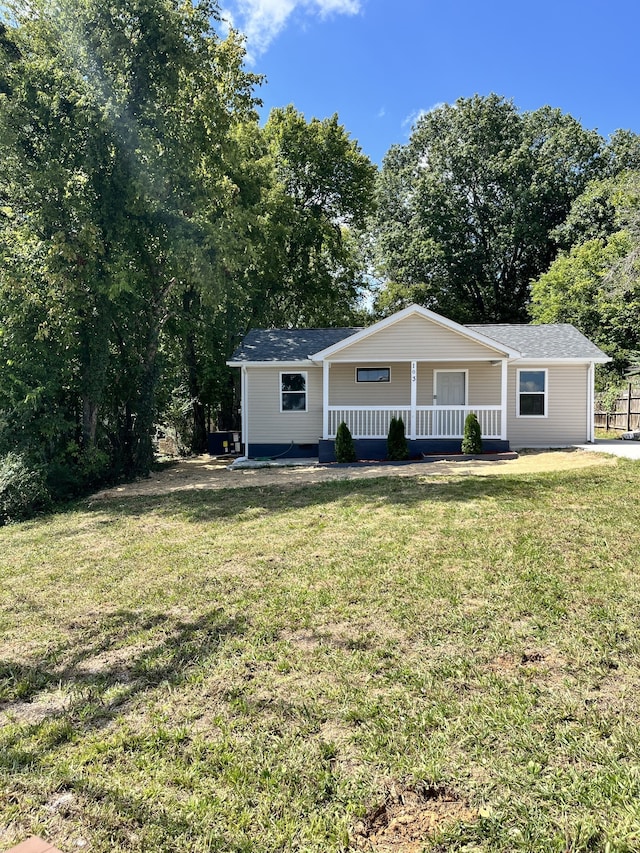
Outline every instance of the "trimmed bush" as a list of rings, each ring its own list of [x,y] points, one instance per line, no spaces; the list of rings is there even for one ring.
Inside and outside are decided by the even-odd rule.
[[[357,461],[357,456],[353,439],[347,424],[343,420],[340,424],[337,430],[335,444],[335,453],[337,462],[342,463],[348,463]]]
[[[10,452],[5,456],[0,458],[0,526],[10,522],[28,518],[40,511],[49,507],[51,502],[50,495],[47,489],[43,472],[39,467],[30,463],[24,455],[14,452]]]
[[[409,451],[405,435],[405,426],[402,419],[393,417],[390,422],[387,440],[387,458],[390,460],[404,460],[409,458]]]
[[[465,420],[463,437],[461,449],[464,454],[478,454],[482,453],[482,443],[481,428],[475,413],[469,413]]]

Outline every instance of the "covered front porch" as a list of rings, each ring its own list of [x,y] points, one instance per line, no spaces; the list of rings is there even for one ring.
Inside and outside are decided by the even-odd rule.
[[[491,450],[508,450],[507,431],[507,400],[508,358],[465,360],[466,361],[420,360],[389,362],[323,362],[323,430],[320,445],[320,457],[333,453],[333,444],[339,424],[344,421],[361,451],[378,454],[383,451],[392,418],[403,419],[410,451],[416,455],[427,452],[459,452],[466,418],[471,411],[478,417],[484,444]]]

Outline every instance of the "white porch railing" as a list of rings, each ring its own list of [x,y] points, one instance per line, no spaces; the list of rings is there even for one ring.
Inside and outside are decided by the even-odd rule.
[[[329,406],[329,438],[335,438],[338,426],[343,421],[347,424],[353,438],[387,438],[391,418],[401,418],[405,424],[405,432],[407,432],[411,413],[410,407],[384,407],[380,406],[364,407],[339,407]]]
[[[445,438],[462,439],[465,419],[470,412],[474,412],[478,418],[483,439],[500,439],[502,434],[502,407],[495,406],[417,406],[415,410],[415,434],[412,435],[412,413],[411,406],[401,407],[358,407],[328,406],[328,438],[334,438],[339,425],[343,420],[348,426],[353,438],[387,438],[390,422],[393,417],[404,420],[406,437],[418,439]]]

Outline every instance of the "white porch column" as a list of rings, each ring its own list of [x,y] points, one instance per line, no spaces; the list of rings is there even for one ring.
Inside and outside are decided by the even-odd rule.
[[[410,404],[411,408],[409,438],[411,440],[415,440],[417,432],[417,415],[416,411],[417,405],[417,361],[411,361],[411,391]]]
[[[329,438],[329,413],[328,409],[329,403],[329,379],[330,363],[325,359],[323,362],[323,425],[322,429],[323,433],[323,439],[326,440]]]
[[[506,358],[503,358],[501,365],[501,432],[500,436],[501,440],[506,441],[507,439],[507,408],[508,386],[508,362]]]

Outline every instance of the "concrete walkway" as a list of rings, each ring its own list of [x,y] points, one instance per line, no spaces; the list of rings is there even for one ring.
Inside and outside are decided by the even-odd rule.
[[[594,443],[575,445],[575,447],[581,450],[601,453],[605,453],[635,460],[640,460],[640,441],[615,439],[596,439]]]
[[[318,465],[318,458],[295,458],[251,459],[244,457],[239,457],[227,466],[229,470],[248,469],[274,468],[291,467],[309,467]]]

